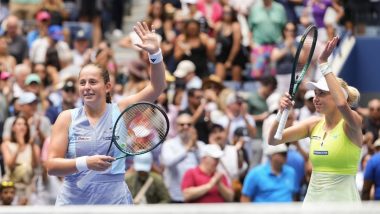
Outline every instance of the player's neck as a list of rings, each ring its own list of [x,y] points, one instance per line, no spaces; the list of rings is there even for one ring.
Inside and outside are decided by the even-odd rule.
[[[329,113],[331,114],[326,114],[325,117],[326,128],[329,129],[331,129],[335,127],[339,122],[342,118],[342,116],[340,112],[338,111],[340,110],[336,110],[336,111]]]
[[[102,103],[96,106],[84,105],[85,111],[87,116],[93,118],[100,118],[104,113],[106,109],[106,104],[107,103],[103,102]]]

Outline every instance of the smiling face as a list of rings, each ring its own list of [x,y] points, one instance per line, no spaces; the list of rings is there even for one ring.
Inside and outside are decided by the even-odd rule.
[[[20,117],[16,119],[14,124],[12,128],[12,131],[16,133],[18,133],[22,135],[25,135],[26,134],[28,130],[27,123],[25,119],[21,117]]]
[[[317,112],[320,113],[325,114],[331,111],[332,108],[334,108],[335,104],[330,92],[321,90],[319,89],[315,89],[314,92],[315,92],[315,96],[313,100],[313,102],[315,106]]]
[[[85,105],[96,106],[106,101],[106,94],[110,91],[111,87],[109,80],[109,78],[107,82],[105,79],[100,68],[95,65],[87,65],[81,70],[79,77],[79,92],[82,99]]]

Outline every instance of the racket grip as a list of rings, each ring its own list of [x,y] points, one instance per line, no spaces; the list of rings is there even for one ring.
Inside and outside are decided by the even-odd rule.
[[[77,187],[81,189],[85,189],[87,186],[91,181],[98,173],[97,171],[91,170],[88,174],[84,175],[77,183]]]
[[[289,110],[288,109],[284,109],[282,113],[281,117],[276,133],[274,137],[276,140],[280,140],[282,139],[283,131],[285,127],[288,117],[289,113]]]

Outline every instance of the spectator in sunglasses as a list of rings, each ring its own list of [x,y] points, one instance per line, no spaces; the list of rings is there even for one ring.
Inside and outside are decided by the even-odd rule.
[[[162,146],[161,159],[162,163],[165,167],[163,176],[165,184],[168,189],[171,199],[172,203],[184,203],[184,198],[183,194],[181,190],[181,184],[183,177],[185,173],[188,169],[193,168],[197,166],[200,160],[200,153],[201,149],[204,145],[203,141],[198,141],[197,133],[194,127],[193,121],[191,115],[187,113],[183,113],[178,116],[177,121],[177,129],[178,133],[177,136],[164,142]]]

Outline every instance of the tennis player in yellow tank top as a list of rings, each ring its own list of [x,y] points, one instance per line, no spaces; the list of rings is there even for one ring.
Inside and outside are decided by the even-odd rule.
[[[328,65],[327,60],[336,46],[339,38],[335,37],[328,42],[318,58],[319,69],[323,76],[318,82],[310,82],[306,83],[306,87],[314,91],[316,96],[313,101],[317,111],[323,116],[321,117],[313,117],[296,124],[284,130],[282,141],[274,139],[279,119],[272,125],[269,135],[269,144],[275,145],[287,142],[291,142],[308,137],[310,137],[311,141],[309,157],[313,167],[312,175],[304,202],[304,203],[315,202],[335,202],[339,201],[346,202],[360,202],[360,197],[355,182],[355,177],[359,162],[363,137],[361,130],[362,119],[357,112],[351,110],[351,106],[357,102],[360,95],[357,89],[348,85],[345,81],[335,76]],[[286,108],[291,109],[293,104],[290,98],[289,94],[285,94],[280,101],[280,112]]]

